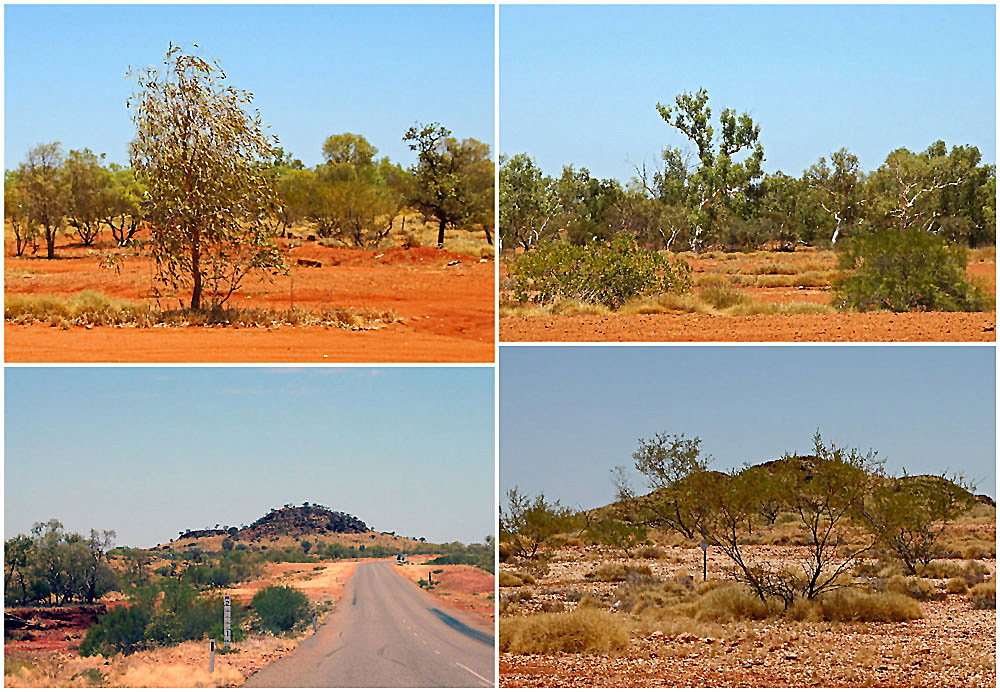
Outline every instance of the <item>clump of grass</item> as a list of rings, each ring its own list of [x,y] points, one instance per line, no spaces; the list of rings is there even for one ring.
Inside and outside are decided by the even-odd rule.
[[[945,589],[948,594],[963,594],[968,590],[968,586],[965,581],[965,580],[960,577],[953,577],[947,580]]]
[[[627,583],[617,588],[613,595],[619,611],[641,614],[652,608],[661,608],[683,602],[695,595],[693,579],[688,574],[664,580],[649,579],[637,580]]]
[[[597,581],[613,582],[645,577],[650,577],[652,573],[649,566],[636,563],[605,562],[599,565],[593,570],[584,575],[588,580]]]
[[[684,615],[700,621],[708,621],[722,623],[750,620],[763,620],[779,612],[782,606],[776,601],[763,602],[744,584],[726,583],[711,589],[692,602],[683,605],[677,610],[678,614]]]
[[[817,599],[809,600],[801,599],[794,602],[785,613],[785,617],[796,621],[859,622],[900,622],[922,618],[923,614],[918,603],[908,596],[895,592],[869,593],[853,588],[844,588],[824,595]]]
[[[888,592],[902,594],[918,600],[939,600],[943,598],[944,594],[936,588],[932,581],[919,577],[905,577],[901,575],[893,575],[886,583],[885,587]]]
[[[967,597],[974,609],[991,609],[995,610],[996,606],[995,599],[995,593],[996,579],[973,586],[968,592]]]
[[[800,287],[809,288],[829,288],[840,275],[837,271],[820,271],[813,270],[809,271],[754,275],[750,274],[737,276],[738,284],[764,288]]]
[[[964,537],[964,539],[939,541],[935,545],[936,552],[940,557],[951,558],[960,558],[970,560],[996,558],[996,543],[972,537]]]
[[[713,308],[698,296],[689,294],[677,294],[668,293],[658,295],[639,298],[628,301],[620,308],[619,313],[624,314],[707,314],[713,312]]]
[[[499,629],[499,649],[505,653],[522,654],[575,653],[614,653],[626,648],[630,641],[630,628],[625,620],[619,616],[594,608],[578,608],[573,611],[501,618]]]
[[[519,587],[527,584],[529,585],[537,583],[535,577],[530,574],[523,572],[501,570],[499,577],[499,585],[502,587]]]
[[[989,566],[982,562],[973,560],[968,560],[962,563],[945,560],[934,560],[919,569],[919,575],[927,578],[938,579],[961,578],[968,587],[982,582],[992,573]]]
[[[9,294],[5,296],[5,320],[16,323],[41,323],[57,327],[80,326],[120,326],[143,327],[166,326],[222,326],[245,327],[302,326],[314,325],[356,330],[376,329],[401,320],[392,311],[360,310],[337,307],[327,307],[314,311],[297,308],[275,309],[234,307],[199,310],[166,310],[154,305],[114,299],[95,291],[83,291],[68,297],[38,294]]]
[[[666,551],[658,546],[652,545],[647,546],[641,546],[634,553],[637,558],[642,559],[649,559],[658,560],[663,559],[666,555]]]

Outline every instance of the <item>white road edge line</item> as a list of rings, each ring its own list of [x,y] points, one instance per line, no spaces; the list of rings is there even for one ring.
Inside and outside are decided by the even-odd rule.
[[[487,684],[488,686],[493,687],[493,683],[486,678],[480,675],[474,671],[460,663],[456,662],[455,661],[455,665],[465,670],[481,680]]]

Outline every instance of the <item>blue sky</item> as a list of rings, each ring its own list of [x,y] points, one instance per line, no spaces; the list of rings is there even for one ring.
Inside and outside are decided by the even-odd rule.
[[[220,60],[233,85],[252,92],[263,119],[285,148],[311,166],[321,161],[321,145],[328,135],[348,131],[363,134],[389,158],[409,164],[414,157],[400,137],[415,122],[439,121],[459,137],[471,137],[492,144],[494,112],[493,6],[181,5],[42,5],[5,5],[5,168],[14,168],[31,146],[59,139],[67,150],[87,147],[123,163],[134,129],[124,102],[136,85],[124,77],[130,66],[160,65],[170,41],[181,45],[198,44],[200,54]]]
[[[355,515],[377,529],[439,541],[477,542],[494,532],[494,377],[492,368],[272,369],[254,368],[7,368],[5,394],[5,536],[27,531],[33,523],[58,517],[69,530],[84,532],[92,528],[117,530],[118,545],[149,546],[175,537],[182,529],[249,523],[284,503],[314,502]]]
[[[631,456],[638,440],[663,431],[700,437],[719,470],[780,458],[784,452],[808,452],[817,427],[828,442],[880,452],[890,473],[960,473],[974,482],[979,490],[995,498],[995,352],[993,347],[863,346],[734,347],[705,345],[652,347],[503,347],[500,358],[500,492],[515,486],[532,495],[541,492],[572,507],[588,509],[608,503],[615,496],[609,470],[619,464],[633,469]]]
[[[671,103],[677,93],[707,88],[714,119],[726,107],[751,114],[759,124],[766,157],[765,170],[795,174],[843,146],[858,155],[865,170],[875,169],[890,151],[900,147],[922,150],[935,140],[978,146],[987,162],[995,163],[995,6],[843,6],[616,6],[502,6],[500,12],[500,153],[529,152],[549,174],[558,174],[564,163],[588,167],[594,175],[628,180],[642,162],[655,167],[664,146],[687,146],[687,140],[658,116],[656,102]]]

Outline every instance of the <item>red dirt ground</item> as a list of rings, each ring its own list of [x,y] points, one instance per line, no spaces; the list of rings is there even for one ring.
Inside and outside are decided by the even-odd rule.
[[[366,250],[331,248],[311,243],[289,250],[290,276],[279,276],[274,282],[250,281],[232,300],[235,305],[274,308],[331,306],[393,311],[403,321],[370,331],[351,331],[325,327],[235,328],[175,327],[150,329],[105,327],[60,329],[44,325],[5,325],[5,357],[8,362],[490,362],[494,357],[494,262],[427,247]],[[141,300],[149,290],[152,267],[149,258],[129,257],[119,275],[98,265],[100,253],[70,244],[57,247],[58,260],[6,256],[5,261],[5,290],[9,293],[71,294],[84,290],[95,290],[115,298]],[[297,266],[297,258],[322,261],[320,268]]]
[[[857,341],[880,342],[933,341],[996,341],[996,312],[972,313],[915,312],[898,314],[876,313],[841,313],[830,315],[763,315],[741,316],[690,314],[575,316],[559,315],[500,318],[500,341],[505,342],[583,342],[606,341],[629,342],[708,342],[731,341],[742,342]],[[740,287],[743,291],[758,300],[776,303],[805,302],[825,304],[830,302],[832,292],[822,289],[772,288]],[[992,292],[996,294],[996,262],[978,261],[969,263],[968,275],[983,279]],[[788,262],[818,262],[833,268],[832,253],[795,253],[788,256]],[[689,259],[696,276],[708,273],[725,265],[726,261]],[[746,265],[760,264],[762,259],[752,257],[744,261]],[[505,273],[505,266],[500,264],[501,282]]]
[[[426,577],[428,572],[441,571],[432,575],[435,582],[434,589],[429,592],[451,606],[480,616],[492,622],[495,617],[494,599],[489,597],[495,595],[495,579],[493,575],[478,568],[466,565],[431,565],[413,564],[401,565],[397,564],[392,566],[401,574],[415,583]]]

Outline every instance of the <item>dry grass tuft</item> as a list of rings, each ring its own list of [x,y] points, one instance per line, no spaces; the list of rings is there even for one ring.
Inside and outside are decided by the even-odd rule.
[[[974,609],[991,609],[995,610],[996,606],[995,599],[995,591],[996,581],[994,579],[987,582],[982,583],[972,587],[968,592],[967,596]]]
[[[902,594],[918,600],[940,600],[944,598],[945,594],[936,588],[933,582],[920,577],[905,577],[901,575],[893,575],[886,583],[885,587],[888,592],[893,593]]]
[[[896,592],[878,593],[868,593],[852,588],[840,589],[810,601],[804,600],[796,600],[784,614],[787,618],[798,621],[857,622],[900,622],[922,618],[923,614],[918,603],[908,596]]]
[[[501,652],[519,654],[575,653],[614,653],[626,648],[630,641],[630,627],[623,618],[596,608],[579,608],[569,612],[543,614],[502,618],[499,625],[499,644]]]
[[[83,291],[68,297],[39,294],[5,294],[5,320],[17,323],[43,323],[56,327],[83,326],[127,326],[144,328],[162,326],[187,326],[262,327],[320,325],[355,330],[376,329],[401,320],[392,311],[355,310],[350,308],[328,307],[315,312],[298,308],[278,310],[234,307],[195,311],[187,310],[167,310],[151,305],[114,299],[94,291]]]
[[[618,582],[633,579],[649,578],[652,574],[650,567],[639,563],[629,563],[607,562],[601,564],[584,576],[591,581]]]
[[[953,577],[947,580],[945,589],[948,594],[963,594],[968,590],[968,586],[965,581],[965,580],[959,577]]]
[[[524,572],[500,570],[499,585],[502,587],[517,587],[525,585],[531,585],[536,583],[535,577],[528,573]]]

